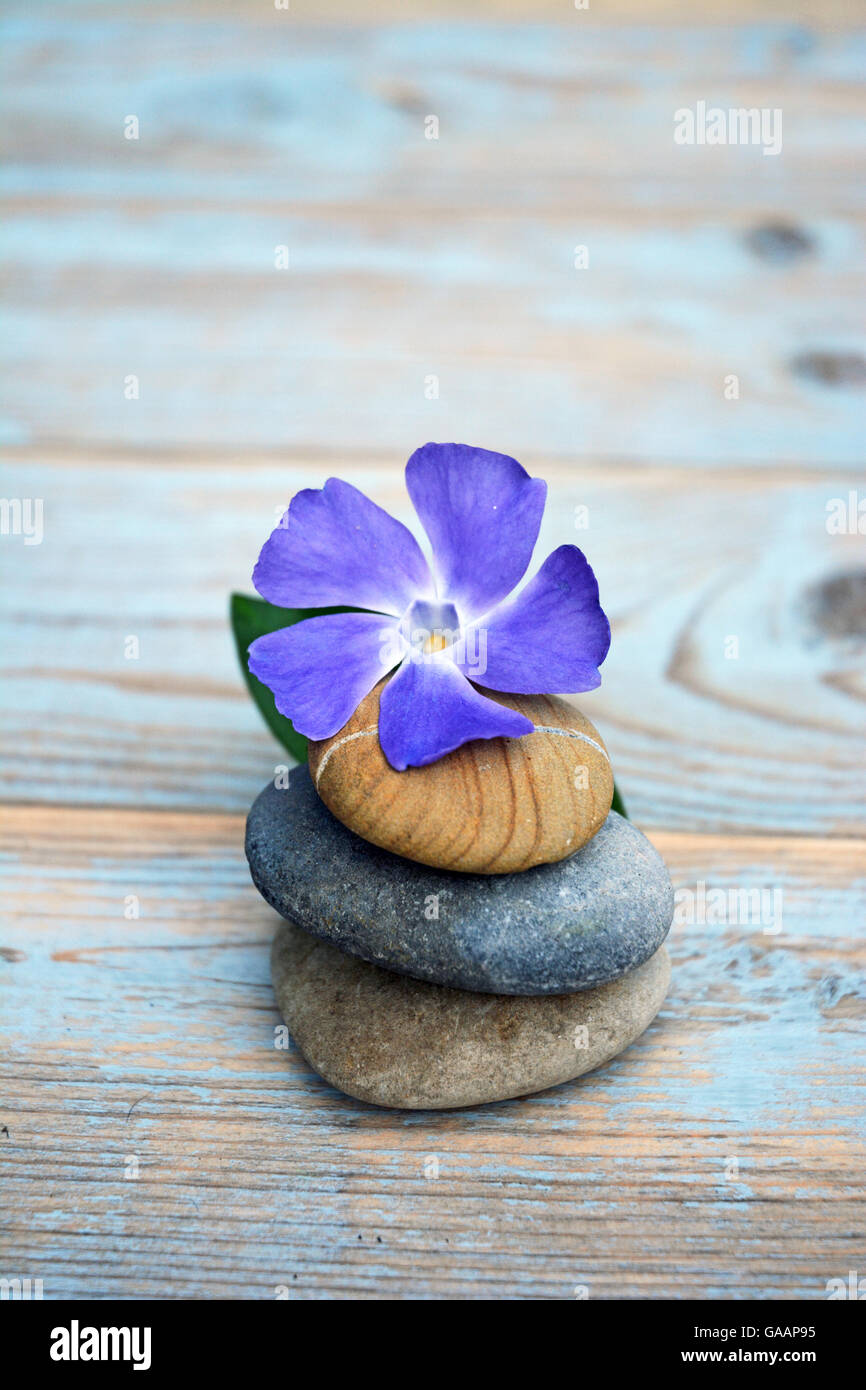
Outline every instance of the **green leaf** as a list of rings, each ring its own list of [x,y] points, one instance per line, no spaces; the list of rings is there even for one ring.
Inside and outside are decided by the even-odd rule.
[[[615,782],[614,787],[611,809],[617,812],[622,816],[627,819],[629,818],[622,796]]]
[[[242,671],[251,694],[269,729],[294,758],[300,762],[307,760],[307,739],[298,733],[289,719],[276,710],[273,693],[248,670],[248,648],[255,639],[267,633],[291,626],[300,621],[317,615],[353,611],[345,608],[293,609],[274,606],[259,598],[235,593],[230,599],[230,619]]]

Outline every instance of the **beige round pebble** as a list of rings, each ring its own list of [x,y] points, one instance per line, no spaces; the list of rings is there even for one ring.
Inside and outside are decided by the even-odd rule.
[[[444,1109],[481,1104],[533,1093],[575,1078],[609,1061],[643,1033],[662,1005],[670,977],[669,959],[664,945],[644,964],[613,982],[577,994],[541,997],[482,995],[429,984],[389,972],[335,949],[291,924],[284,924],[273,941],[272,973],[278,1005],[293,1038],[310,1065],[330,1084],[353,1097],[385,1108]]]
[[[378,718],[382,681],[361,703],[349,722],[329,740],[309,742],[309,770],[321,799],[341,822],[371,843],[409,859],[440,869],[486,874],[512,873],[568,857],[593,837],[609,813],[613,792],[613,773],[603,741],[594,726],[566,700],[551,696],[501,695],[485,690],[485,695],[526,715],[536,726],[536,732],[520,737],[472,741],[428,766],[398,772],[389,765],[378,742]]]

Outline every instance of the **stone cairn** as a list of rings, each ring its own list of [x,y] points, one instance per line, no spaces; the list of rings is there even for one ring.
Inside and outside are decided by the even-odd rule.
[[[293,769],[286,786],[267,785],[248,817],[246,849],[253,881],[265,899],[287,920],[274,941],[272,968],[277,1001],[294,1041],[315,1071],[346,1094],[383,1107],[442,1109],[503,1100],[564,1083],[609,1061],[642,1034],[661,1007],[671,973],[664,943],[673,915],[673,891],[664,863],[641,831],[611,809],[614,774],[598,730],[572,705],[558,697],[485,694],[531,718],[536,732],[514,739],[477,740],[425,767],[396,772],[386,761],[376,736],[382,682],[335,736],[309,746],[309,766]]]

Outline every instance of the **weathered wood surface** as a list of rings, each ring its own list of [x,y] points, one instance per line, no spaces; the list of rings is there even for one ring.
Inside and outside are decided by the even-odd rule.
[[[863,485],[854,471],[829,476],[798,469],[702,470],[698,481],[673,469],[558,464],[524,455],[527,466],[550,481],[549,503],[535,562],[566,540],[582,545],[594,566],[615,634],[601,689],[578,700],[604,738],[628,804],[641,824],[680,829],[846,834],[866,832],[863,535],[827,533],[827,502]],[[227,596],[232,589],[251,590],[249,575],[260,545],[293,493],[336,472],[351,479],[410,524],[413,519],[396,461],[356,463],[338,456],[236,464],[228,457],[193,465],[111,455],[100,463],[6,460],[3,483],[11,494],[44,498],[44,543],[6,537],[5,605],[12,620],[2,648],[0,786],[8,799],[244,812],[278,761],[285,761],[243,689],[227,624]],[[835,584],[853,574],[848,602],[837,603]],[[138,638],[139,657],[126,659],[125,638]]]
[[[261,3],[6,5],[2,28],[2,250],[7,273],[0,436],[0,495],[44,500],[43,544],[1,535],[0,745],[0,1275],[43,1277],[46,1296],[164,1297],[445,1298],[826,1297],[827,1280],[866,1269],[863,1164],[866,864],[864,536],[827,531],[828,502],[863,498],[862,127],[855,122],[865,40],[857,14],[839,0],[800,9],[751,3],[618,0],[585,12],[488,0],[469,24],[379,22],[467,11],[450,0],[359,7],[294,0],[288,16]],[[331,1091],[292,1050],[277,1050],[267,955],[276,919],[251,888],[242,854],[242,813],[284,755],[264,729],[241,684],[225,619],[229,590],[246,589],[256,549],[293,492],[338,472],[410,522],[399,466],[418,442],[459,437],[514,452],[551,487],[539,554],[574,539],[591,557],[615,631],[602,689],[581,701],[604,737],[631,811],[670,863],[685,917],[672,931],[673,985],[663,1013],[639,1043],[602,1072],[528,1100],[442,1115],[381,1113]],[[675,148],[672,111],[698,100],[784,108],[784,153]],[[718,888],[732,893],[717,921],[700,906]],[[128,113],[142,120],[138,143],[121,135]],[[123,399],[127,374],[140,376],[140,400]],[[273,269],[274,246],[289,246],[289,270]],[[727,374],[740,376],[740,400],[723,398]],[[423,139],[429,113],[440,115],[440,140]]]
[[[854,119],[865,40],[855,29],[786,23],[621,26],[566,7],[558,25],[314,25],[264,4],[251,15],[128,6],[17,8],[6,24],[3,254],[9,269],[1,431],[10,442],[216,446],[236,449],[331,446],[402,451],[427,438],[483,438],[486,445],[562,456],[859,465],[866,349],[856,287],[863,260],[864,122]],[[783,111],[783,152],[767,158],[757,146],[685,147],[673,143],[674,111],[703,99],[723,107],[774,107]],[[126,116],[139,119],[139,139],[124,138]],[[424,138],[428,115],[439,118],[439,139]],[[724,395],[731,373],[741,381],[738,401]],[[575,247],[587,247],[589,267],[575,270]],[[782,232],[754,241],[754,232],[782,221]],[[139,377],[139,399],[124,396],[129,375]],[[275,268],[275,247],[286,247],[288,268]]]
[[[7,862],[2,940],[8,1039],[3,1050],[4,1267],[44,1278],[46,1294],[269,1298],[285,1283],[293,1296],[572,1297],[575,1285],[588,1284],[591,1297],[826,1297],[826,1281],[862,1264],[862,1024],[866,1003],[862,917],[866,903],[861,845],[846,841],[656,834],[678,886],[780,887],[785,895],[781,934],[766,935],[761,924],[677,925],[672,933],[673,984],[661,1017],[628,1053],[594,1076],[527,1100],[442,1115],[381,1112],[340,1096],[311,1073],[297,1054],[274,1049],[275,1012],[267,953],[277,919],[248,885],[239,817],[33,808],[7,810],[2,821]],[[140,898],[140,919],[123,919],[127,895]],[[438,1160],[439,1178],[424,1177],[430,1157]]]

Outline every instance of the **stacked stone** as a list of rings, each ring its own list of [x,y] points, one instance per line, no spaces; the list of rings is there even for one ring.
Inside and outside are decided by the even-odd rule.
[[[350,1096],[382,1106],[441,1109],[505,1099],[564,1083],[608,1061],[636,1039],[658,1013],[669,982],[669,965],[664,943],[673,915],[673,891],[664,863],[640,831],[611,809],[613,778],[608,752],[593,725],[567,701],[554,697],[485,694],[530,717],[536,731],[519,739],[477,740],[425,767],[396,772],[384,759],[377,735],[380,686],[364,700],[348,724],[329,740],[310,744],[309,766],[292,770],[287,787],[267,786],[249,813],[246,848],[253,880],[265,899],[288,921],[275,940],[271,964],[277,998],[292,1037],[315,1071]]]

